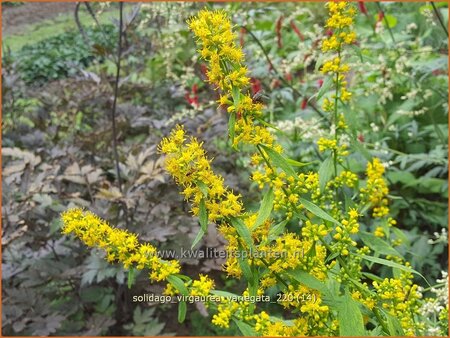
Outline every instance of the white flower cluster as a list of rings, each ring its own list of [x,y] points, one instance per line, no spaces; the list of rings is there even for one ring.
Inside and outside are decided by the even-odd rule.
[[[447,335],[444,329],[440,327],[441,321],[447,319],[446,311],[448,311],[448,292],[449,288],[448,279],[448,272],[442,270],[442,278],[437,280],[437,286],[431,288],[430,291],[435,294],[435,298],[427,298],[421,307],[419,311],[422,316],[427,319],[424,323],[424,335],[435,336]],[[443,324],[444,328],[447,326]]]
[[[428,242],[429,244],[446,243],[448,240],[448,235],[447,230],[446,228],[442,228],[441,231],[441,233],[435,232],[433,233],[434,237],[434,239],[429,239]]]
[[[402,115],[410,117],[419,116],[424,114],[428,111],[428,107],[423,107],[423,108],[416,110],[407,111],[403,110],[399,110],[396,112],[400,115]]]
[[[436,26],[436,22],[434,18],[434,15],[431,8],[429,7],[428,7],[421,10],[421,14],[426,18],[427,23],[432,24],[430,25]]]
[[[313,118],[306,120],[301,117],[297,117],[293,120],[289,120],[277,121],[275,124],[277,128],[286,133],[290,134],[296,131],[301,135],[302,140],[314,142],[320,138],[326,136],[327,132],[321,128],[321,124],[319,120],[315,118]]]

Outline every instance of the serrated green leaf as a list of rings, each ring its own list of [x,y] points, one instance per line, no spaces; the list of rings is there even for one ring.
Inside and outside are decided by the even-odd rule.
[[[187,305],[185,301],[180,301],[178,307],[178,321],[179,323],[183,323],[185,319],[186,315],[187,307]]]
[[[188,296],[189,294],[189,293],[185,285],[182,280],[178,277],[174,275],[171,275],[167,277],[167,279],[171,285],[172,284],[183,296]]]
[[[315,204],[303,198],[299,198],[300,203],[309,211],[315,215],[323,219],[334,223],[338,225],[342,225],[340,223],[327,213]]]
[[[260,208],[258,212],[257,218],[254,225],[252,229],[254,230],[259,226],[265,222],[270,216],[273,206],[274,197],[274,193],[272,188],[270,188],[266,193],[263,198]]]
[[[296,176],[296,172],[294,170],[288,162],[286,158],[272,149],[266,146],[262,145],[259,146],[267,153],[267,154],[275,166],[283,170],[287,175],[292,176]]]
[[[339,330],[340,336],[365,336],[366,334],[364,326],[363,318],[359,307],[357,302],[346,292],[345,296],[341,297],[341,300],[338,304],[338,311]]]

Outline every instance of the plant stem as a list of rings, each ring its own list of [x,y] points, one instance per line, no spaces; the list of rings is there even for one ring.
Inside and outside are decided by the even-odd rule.
[[[433,1],[430,2],[432,6],[436,16],[448,39],[449,36],[447,28],[445,25],[439,12]]]
[[[122,52],[122,37],[123,15],[123,2],[119,2],[119,34],[117,55],[118,55],[117,61],[116,74],[114,88],[114,96],[111,114],[112,124],[112,134],[113,150],[115,163],[118,182],[120,192],[122,193],[122,181],[120,171],[119,163],[119,159],[117,147],[118,142],[117,141],[116,116],[116,109],[118,93],[119,82],[120,76],[121,60]]]
[[[336,82],[334,109],[334,127],[336,147],[338,146],[338,111],[339,89],[339,73],[336,73],[335,83]],[[337,149],[333,149],[333,162],[335,178],[337,175],[337,158],[338,156]],[[338,55],[339,60],[341,56],[341,52],[339,47],[338,54]]]
[[[394,44],[395,45],[396,45],[396,41],[394,37],[393,33],[390,26],[388,22],[384,11],[381,6],[379,2],[376,2],[376,4],[379,10],[382,14],[383,16],[383,20],[387,28],[392,40]],[[397,53],[398,55],[398,51],[397,49]]]
[[[288,284],[283,280],[279,274],[273,271],[271,271],[271,272],[279,282],[280,282],[287,288],[288,288]],[[269,269],[269,265],[263,258],[259,258],[262,263]]]

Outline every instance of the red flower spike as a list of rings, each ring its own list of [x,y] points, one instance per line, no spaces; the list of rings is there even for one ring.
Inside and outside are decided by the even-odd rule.
[[[245,28],[243,27],[241,27],[240,32],[240,46],[243,47],[244,45],[244,38],[247,32]]]
[[[281,33],[282,23],[284,17],[282,16],[280,16],[277,21],[276,24],[276,30],[277,40],[278,48],[282,48],[282,37]]]
[[[364,141],[364,136],[361,134],[360,133],[357,137],[357,138],[362,144]]]
[[[303,39],[305,39],[303,35],[300,31],[299,28],[298,28],[293,20],[291,20],[290,23],[291,26],[294,31],[299,38],[303,41],[305,40]]]
[[[260,80],[256,78],[251,78],[250,82],[251,84],[251,89],[252,95],[254,95],[262,90],[262,85]]]
[[[307,106],[308,101],[307,98],[304,98],[302,101],[301,105],[301,109],[304,110]]]
[[[323,79],[319,79],[317,82],[318,86],[318,88],[321,88],[323,84],[324,80]]]
[[[367,16],[368,15],[367,8],[366,9],[365,5],[363,1],[358,1],[359,8],[361,12],[362,13]]]

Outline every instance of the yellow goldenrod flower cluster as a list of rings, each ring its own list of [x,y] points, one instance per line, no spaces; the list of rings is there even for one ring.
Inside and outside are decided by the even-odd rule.
[[[402,271],[399,278],[386,278],[381,282],[374,281],[373,284],[375,290],[382,307],[388,311],[393,316],[398,319],[406,335],[415,335],[417,324],[414,317],[419,312],[419,300],[422,296],[418,291],[418,286],[412,282],[413,277],[411,273]],[[410,264],[406,263],[406,267]]]
[[[202,200],[204,201],[206,210],[208,211],[208,219],[213,222],[223,218],[235,216],[239,215],[242,210],[242,203],[240,200],[240,195],[237,195],[224,186],[224,178],[214,173],[211,168],[211,160],[208,159],[202,145],[196,138],[192,137],[187,141],[184,130],[181,126],[177,126],[171,133],[169,137],[162,140],[159,147],[160,152],[166,154],[165,165],[166,169],[173,177],[178,185],[182,186],[185,199],[192,203],[192,210],[195,216],[199,214],[199,206]]]
[[[318,174],[314,172],[310,172],[306,174],[300,173],[295,176],[289,176],[284,172],[279,172],[275,170],[267,165],[263,165],[259,170],[255,170],[252,174],[252,180],[257,183],[260,189],[263,189],[266,185],[274,190],[274,210],[284,210],[288,218],[292,217],[296,210],[301,210],[303,206],[298,202],[302,194],[311,194],[313,198],[320,196],[319,183],[319,178]]]
[[[365,188],[361,188],[360,192],[361,192],[362,199],[372,204],[373,210],[373,217],[383,217],[389,213],[388,203],[388,199],[386,197],[389,191],[385,180],[383,176],[385,169],[381,162],[378,158],[374,158],[373,161],[368,163],[366,171],[367,177],[367,184]]]
[[[130,234],[128,231],[110,227],[107,223],[92,213],[78,208],[70,209],[62,214],[63,227],[62,232],[65,234],[74,234],[87,245],[93,247],[97,247],[106,251],[108,262],[114,262],[119,261],[128,269],[132,267],[141,270],[145,268],[150,269],[150,279],[154,281],[160,281],[165,280],[169,275],[180,273],[180,266],[178,261],[165,261],[158,258],[155,248],[149,244],[139,244],[136,234]]]
[[[356,12],[353,7],[349,6],[348,2],[344,1],[328,2],[327,4],[329,11],[330,16],[327,20],[326,27],[333,29],[342,30],[349,27],[353,25],[353,17],[355,16]],[[339,39],[344,39],[345,37],[339,35]]]
[[[359,225],[358,220],[359,215],[356,209],[351,209],[348,213],[348,218],[341,220],[342,227],[338,225],[335,229],[335,234],[333,237],[336,241],[334,246],[335,250],[345,256],[349,255],[350,251],[349,250],[350,247],[355,247],[357,243],[349,236],[358,233],[359,229]]]
[[[347,89],[347,84],[346,75],[350,69],[350,65],[342,61],[342,56],[343,46],[351,44],[356,40],[356,35],[352,28],[355,10],[351,4],[345,1],[328,2],[329,17],[326,23],[326,27],[333,33],[322,41],[322,51],[331,53],[330,59],[326,60],[321,67],[321,72],[332,77],[336,89],[330,100],[329,98],[324,98],[322,105],[324,111],[334,114],[334,139],[321,138],[318,143],[320,153],[328,149],[333,151],[335,174],[337,177],[337,164],[342,162],[342,156],[347,156],[348,152],[345,145],[339,145],[338,133],[340,129],[346,129],[346,125],[344,119],[343,114],[338,111],[338,105],[339,101],[346,103],[351,99],[351,93]]]
[[[339,187],[346,186],[351,188],[355,186],[355,185],[358,180],[358,176],[354,173],[350,171],[346,170],[344,170],[337,176],[331,181],[327,184],[327,188],[331,189],[334,187]]]
[[[254,145],[263,144],[271,146],[275,140],[266,127],[255,125],[254,118],[262,116],[262,103],[254,102],[247,88],[250,83],[250,79],[247,74],[247,68],[243,66],[244,56],[241,48],[236,45],[236,35],[232,30],[232,25],[230,19],[226,13],[220,10],[216,11],[202,10],[199,14],[188,21],[188,25],[197,38],[197,42],[200,48],[199,54],[208,63],[209,67],[207,74],[209,82],[215,84],[221,92],[219,101],[220,106],[228,106],[227,111],[235,116],[235,121],[233,147],[241,143]]]
[[[302,228],[302,235],[303,237],[311,240],[316,242],[320,239],[325,237],[329,232],[329,231],[325,225],[323,224],[317,225],[319,224],[314,224],[309,220],[307,220]]]
[[[197,280],[193,281],[192,286],[190,292],[191,296],[201,296],[206,297],[214,287],[214,281],[207,276],[201,274],[199,280]]]
[[[233,86],[240,88],[247,86],[250,82],[246,75],[247,71],[245,67],[239,67],[227,69],[227,65],[220,61],[225,60],[233,64],[241,65],[244,55],[241,49],[237,47],[235,41],[237,37],[233,32],[231,22],[226,12],[220,10],[216,11],[202,10],[197,16],[188,21],[189,27],[197,37],[201,48],[199,51],[200,55],[209,63],[210,68],[207,74],[210,82],[215,84],[223,91],[231,90]]]
[[[317,141],[319,152],[323,152],[327,150],[331,150],[336,152],[339,158],[338,159],[339,162],[343,162],[341,157],[348,156],[349,153],[347,149],[347,145],[346,144],[338,145],[338,143],[336,139],[329,139],[322,137]]]

